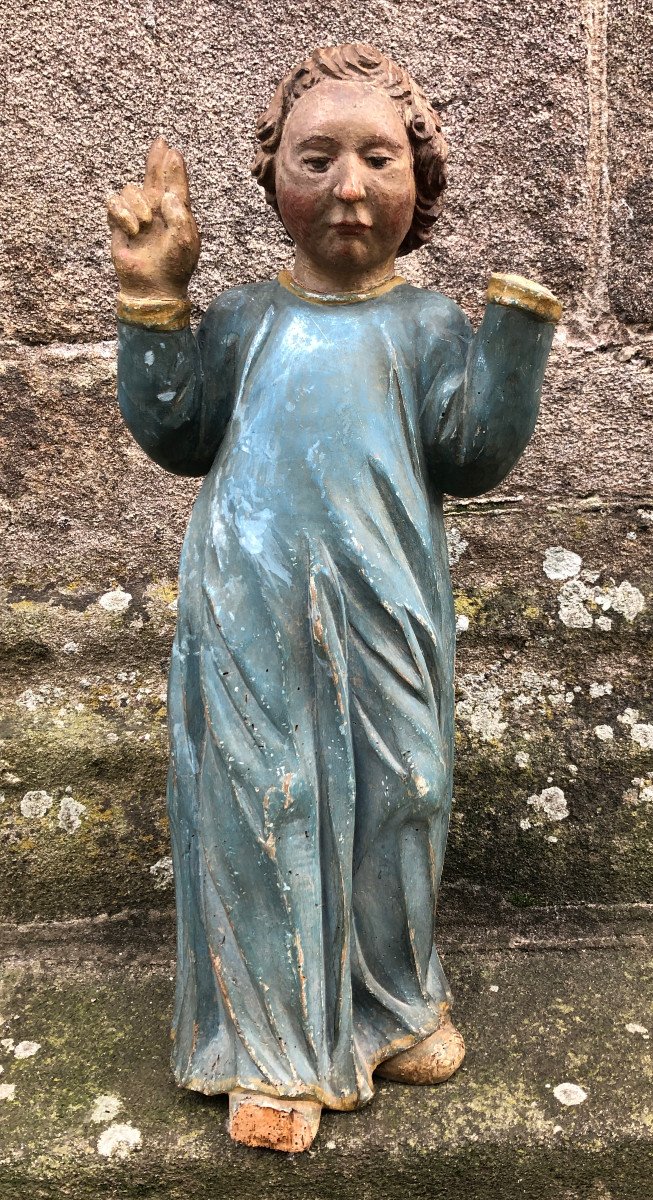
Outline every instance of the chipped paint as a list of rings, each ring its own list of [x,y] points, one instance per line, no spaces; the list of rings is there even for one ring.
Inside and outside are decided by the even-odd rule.
[[[142,1144],[142,1136],[140,1131],[129,1123],[112,1123],[100,1136],[97,1143],[97,1150],[103,1157],[125,1159],[134,1151],[140,1149]]]
[[[28,819],[41,819],[48,813],[54,802],[53,797],[45,790],[26,791],[20,803],[20,810],[22,815]]]
[[[560,1103],[566,1106],[576,1106],[582,1104],[587,1098],[587,1092],[581,1087],[569,1082],[565,1082],[556,1086],[553,1090],[553,1094]]]
[[[569,812],[566,798],[564,792],[560,787],[552,786],[544,789],[541,793],[531,795],[526,802],[537,812],[552,821],[561,821],[569,817]]]
[[[582,564],[582,559],[579,555],[560,546],[547,548],[543,562],[543,570],[549,579],[562,581],[575,577],[580,571]]]
[[[164,890],[168,888],[172,885],[174,876],[173,869],[173,861],[171,856],[164,856],[159,859],[149,867],[149,872],[153,879],[155,889],[160,890]]]

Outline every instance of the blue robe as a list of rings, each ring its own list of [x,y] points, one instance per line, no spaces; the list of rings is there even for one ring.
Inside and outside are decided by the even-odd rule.
[[[180,474],[206,475],[191,517],[181,557],[178,622],[169,681],[170,774],[168,795],[177,896],[178,950],[173,1066],[178,1083],[209,1094],[242,1089],[317,1100],[334,1109],[352,1109],[371,1099],[374,1066],[436,1030],[452,1001],[434,944],[435,909],[452,798],[454,615],[442,511],[442,494],[475,495],[496,485],[514,465],[532,434],[553,325],[527,312],[490,303],[476,336],[459,308],[441,295],[400,283],[361,302],[320,302],[298,293],[283,278],[226,292],[209,306],[196,338],[189,329],[165,333],[119,324],[119,400],[127,426],[155,463]]]

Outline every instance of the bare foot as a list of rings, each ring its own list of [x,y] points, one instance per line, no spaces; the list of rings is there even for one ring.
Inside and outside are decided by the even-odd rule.
[[[252,1147],[261,1147],[289,1153],[296,1153],[308,1149],[314,1140],[319,1127],[322,1107],[318,1102],[307,1100],[296,1100],[237,1090],[229,1093],[229,1116],[228,1131],[234,1141]]]
[[[436,1084],[449,1079],[462,1063],[465,1053],[463,1037],[451,1023],[447,1022],[431,1035],[411,1048],[388,1059],[377,1068],[377,1074],[391,1080],[408,1084]]]

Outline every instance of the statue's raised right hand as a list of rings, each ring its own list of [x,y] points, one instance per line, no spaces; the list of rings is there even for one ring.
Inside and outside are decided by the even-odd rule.
[[[183,157],[179,151],[170,148],[162,137],[153,143],[148,156],[143,187],[129,182],[121,192],[110,195],[106,202],[109,224],[112,230],[111,254],[123,294],[128,296],[179,299],[185,298],[189,281],[198,259],[200,248],[200,238],[191,209],[187,174]]]

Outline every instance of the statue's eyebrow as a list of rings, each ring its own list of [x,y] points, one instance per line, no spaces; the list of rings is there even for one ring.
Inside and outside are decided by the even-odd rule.
[[[341,144],[338,140],[322,134],[314,134],[299,143],[297,149],[300,151],[310,149],[329,149],[338,148]]]
[[[390,137],[384,135],[369,138],[360,143],[360,149],[364,151],[368,151],[373,148],[386,149],[398,154],[402,153],[405,147]]]
[[[339,139],[330,137],[329,135],[316,133],[301,141],[296,148],[300,151],[321,149],[328,150],[339,149],[342,144]],[[405,147],[386,135],[365,138],[358,146],[359,151],[366,152],[373,148],[386,149],[398,155],[402,153]]]

